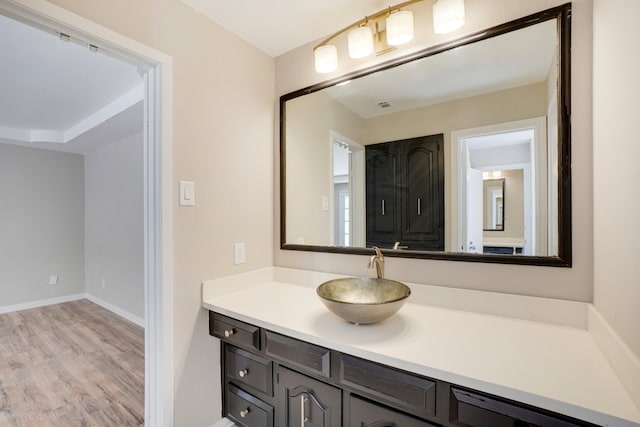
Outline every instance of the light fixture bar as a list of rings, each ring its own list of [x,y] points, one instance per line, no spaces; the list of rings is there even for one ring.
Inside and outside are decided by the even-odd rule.
[[[362,19],[344,28],[333,34],[324,40],[313,48],[314,50],[321,46],[325,45],[334,39],[342,34],[359,27],[370,22],[376,22],[388,16],[393,12],[400,10],[400,9],[408,6],[426,0],[409,0],[393,6],[383,9],[378,12],[368,16],[366,16]]]

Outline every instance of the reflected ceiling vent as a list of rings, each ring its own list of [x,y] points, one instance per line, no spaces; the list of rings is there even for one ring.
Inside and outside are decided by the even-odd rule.
[[[376,104],[381,108],[387,108],[391,107],[391,104],[389,102],[385,101],[381,101]]]

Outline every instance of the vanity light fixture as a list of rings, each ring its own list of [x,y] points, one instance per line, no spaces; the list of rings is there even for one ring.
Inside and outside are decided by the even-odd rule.
[[[464,0],[438,0],[433,6],[433,15],[434,31],[438,34],[445,34],[456,30],[465,24],[465,15]]]
[[[413,11],[403,9],[409,6],[425,0],[409,0],[402,3],[389,7],[362,19],[342,29],[324,40],[314,48],[315,68],[318,73],[329,73],[335,71],[338,66],[338,52],[336,46],[329,43],[342,34],[347,33],[347,42],[349,56],[354,59],[363,58],[370,55],[375,51],[378,56],[412,40],[414,35]],[[464,0],[437,0],[433,7],[433,18],[435,33],[441,33],[454,31],[464,24]],[[380,27],[384,20],[384,28]]]

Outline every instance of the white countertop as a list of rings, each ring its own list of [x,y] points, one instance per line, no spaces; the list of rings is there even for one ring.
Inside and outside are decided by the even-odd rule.
[[[274,275],[274,269],[203,282],[203,307],[284,334],[319,345],[426,376],[512,399],[602,425],[617,426],[640,426],[640,412],[599,349],[590,333],[584,328],[563,325],[559,322],[547,323],[546,314],[540,314],[544,322],[424,304],[424,285],[410,285],[416,292],[396,315],[378,324],[355,326],[336,317],[325,308],[315,293],[315,286],[334,275],[285,269]],[[542,309],[543,299],[514,297],[514,302]],[[455,299],[466,291],[455,290]],[[549,310],[563,310],[550,304]],[[469,297],[480,295],[469,290]],[[575,304],[569,306],[576,312]]]

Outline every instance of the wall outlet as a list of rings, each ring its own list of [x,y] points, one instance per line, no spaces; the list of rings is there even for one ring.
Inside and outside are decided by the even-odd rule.
[[[102,289],[105,289],[106,287],[106,281],[103,277],[101,280],[101,285]]]
[[[234,246],[234,263],[235,265],[244,264],[246,261],[246,248],[245,243],[235,243]]]
[[[48,285],[57,285],[58,283],[58,276],[56,275],[51,275],[49,279]]]

